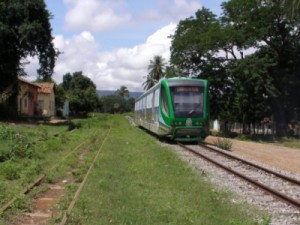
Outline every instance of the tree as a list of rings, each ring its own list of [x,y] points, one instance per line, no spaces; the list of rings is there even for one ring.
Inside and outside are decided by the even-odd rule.
[[[165,75],[166,78],[179,77],[183,76],[182,75],[182,72],[174,65],[169,65],[171,66],[166,66]]]
[[[68,73],[63,76],[63,81],[62,86],[65,90],[70,101],[70,111],[75,115],[85,116],[89,112],[99,110],[100,105],[100,101],[96,90],[96,86],[88,77],[84,76],[82,72],[75,72],[72,74]]]
[[[40,67],[38,71],[39,76],[45,80],[47,80],[51,77],[58,53],[54,48],[52,41],[50,21],[51,15],[47,9],[44,0],[16,0],[12,1],[6,0],[0,0],[0,77],[0,93],[2,93],[11,85],[15,86],[17,81],[17,76],[21,76],[25,75],[24,68],[25,63],[24,62],[27,56],[33,56],[37,55],[39,59]],[[14,90],[18,90],[15,87]]]
[[[300,14],[300,0],[283,0],[282,3],[285,9],[287,9],[287,14],[292,17],[299,16]]]
[[[225,41],[224,37],[225,33],[221,28],[220,22],[212,12],[206,8],[202,8],[196,12],[194,17],[190,17],[184,20],[180,21],[174,35],[172,36],[171,55],[171,63],[180,71],[182,76],[189,76],[197,78],[209,79],[209,88],[211,108],[211,116],[214,120],[223,111],[229,112],[229,105],[226,101],[230,101],[230,97],[232,84],[232,79],[226,68],[230,63],[226,62],[226,58],[216,54],[221,50],[224,45]],[[223,119],[230,120],[227,116]],[[226,49],[230,49],[228,45]]]
[[[233,28],[235,32],[243,36],[242,47],[247,48],[252,47],[258,49],[255,53],[259,59],[268,58],[273,62],[269,64],[268,73],[273,82],[269,84],[277,90],[269,93],[268,92],[269,102],[276,124],[276,133],[280,136],[286,135],[287,131],[287,123],[293,119],[300,119],[294,115],[299,115],[299,102],[296,96],[300,95],[299,85],[300,79],[298,69],[299,65],[300,41],[299,17],[287,17],[283,6],[276,1],[250,0],[246,2],[241,0],[233,0],[223,3],[224,15],[224,19]]]
[[[149,89],[157,83],[165,74],[166,64],[164,59],[160,56],[154,56],[153,60],[150,60],[150,65],[149,63],[148,70],[149,72],[147,76],[146,75],[146,80],[143,84],[145,90],[147,90]]]
[[[117,90],[116,93],[118,95],[122,97],[122,98],[127,97],[129,97],[129,91],[126,86],[121,86],[120,89]]]
[[[109,96],[105,96],[101,97],[102,105],[103,105],[102,110],[103,113],[111,113],[111,114],[128,112],[132,112],[134,108],[134,104],[135,102],[133,98],[125,99],[122,96],[118,95],[107,95]]]
[[[65,100],[67,100],[66,92],[62,85],[63,84],[56,85],[56,83],[54,87],[55,99],[55,103],[56,109],[60,109],[63,108]]]
[[[146,77],[146,80],[143,84],[144,90],[148,90],[156,84],[156,81],[152,78],[150,74],[149,73]]]
[[[210,98],[212,118],[216,116],[228,121],[238,121],[248,123],[254,123],[267,114],[273,115],[276,123],[276,131],[279,136],[285,135],[287,122],[293,119],[299,120],[300,110],[300,104],[296,97],[300,95],[300,76],[299,72],[300,66],[299,56],[300,52],[300,36],[299,17],[287,17],[282,5],[274,0],[230,0],[222,4],[223,16],[218,19],[207,9],[203,8],[195,13],[195,17],[190,17],[180,22],[175,33],[172,37],[171,54],[171,63],[176,66],[187,75],[194,77],[208,79],[210,84]],[[252,55],[245,54],[251,50]]]

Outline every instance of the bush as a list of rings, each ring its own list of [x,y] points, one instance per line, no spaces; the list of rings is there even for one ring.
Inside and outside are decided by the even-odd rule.
[[[10,152],[11,154],[10,150],[11,149],[0,149],[0,163],[10,159]]]
[[[214,146],[215,145],[219,148],[226,150],[231,150],[232,146],[232,142],[228,139],[224,138],[219,138],[214,142]]]
[[[0,140],[8,140],[14,133],[14,131],[13,131],[4,125],[0,123]]]
[[[11,150],[10,156],[11,158],[16,157],[21,158],[30,157],[28,158],[32,157],[33,151],[32,153],[31,145],[28,140],[28,137],[26,136],[27,135],[22,133],[18,133],[14,135],[14,143]]]
[[[68,131],[73,131],[71,130],[82,128],[82,124],[79,122],[76,123],[70,120],[69,122],[68,120]]]
[[[10,161],[8,162],[3,165],[3,169],[2,171],[4,175],[7,180],[16,180],[20,178],[19,167],[19,166],[14,163]]]

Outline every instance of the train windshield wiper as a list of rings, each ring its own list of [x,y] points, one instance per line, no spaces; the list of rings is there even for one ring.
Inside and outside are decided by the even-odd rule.
[[[189,115],[193,114],[195,111],[193,108],[192,110],[188,112]]]

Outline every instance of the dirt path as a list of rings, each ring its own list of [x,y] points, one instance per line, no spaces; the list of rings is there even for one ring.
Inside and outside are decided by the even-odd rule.
[[[50,223],[51,219],[60,217],[61,210],[59,205],[59,201],[65,196],[66,192],[66,186],[75,182],[72,172],[73,171],[69,171],[65,177],[52,184],[48,184],[47,190],[40,193],[32,199],[31,204],[29,211],[23,214],[18,215],[11,220],[13,221],[8,221],[8,225],[46,225]],[[78,165],[82,164],[87,156],[88,156],[89,150],[88,148],[85,148],[79,156],[78,161]]]
[[[61,198],[65,195],[65,186],[69,183],[73,182],[72,175],[59,181],[54,184],[50,184],[45,192],[38,194],[32,201],[31,206],[29,211],[12,219],[8,224],[13,225],[45,225],[49,223],[51,219],[59,216],[59,208],[58,203]]]
[[[278,146],[271,144],[263,144],[254,142],[246,141],[241,141],[230,139],[233,144],[232,147],[232,152],[233,152],[243,157],[259,161],[266,164],[294,173],[300,174],[300,149],[296,149]],[[213,143],[218,137],[209,136],[204,140],[209,143]]]

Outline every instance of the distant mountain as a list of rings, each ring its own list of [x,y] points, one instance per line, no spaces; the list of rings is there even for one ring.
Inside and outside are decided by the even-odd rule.
[[[98,95],[101,96],[115,95],[115,92],[117,91],[107,90],[97,90]],[[130,92],[129,90],[129,97],[132,98],[136,99],[138,97],[144,93],[142,92]]]

